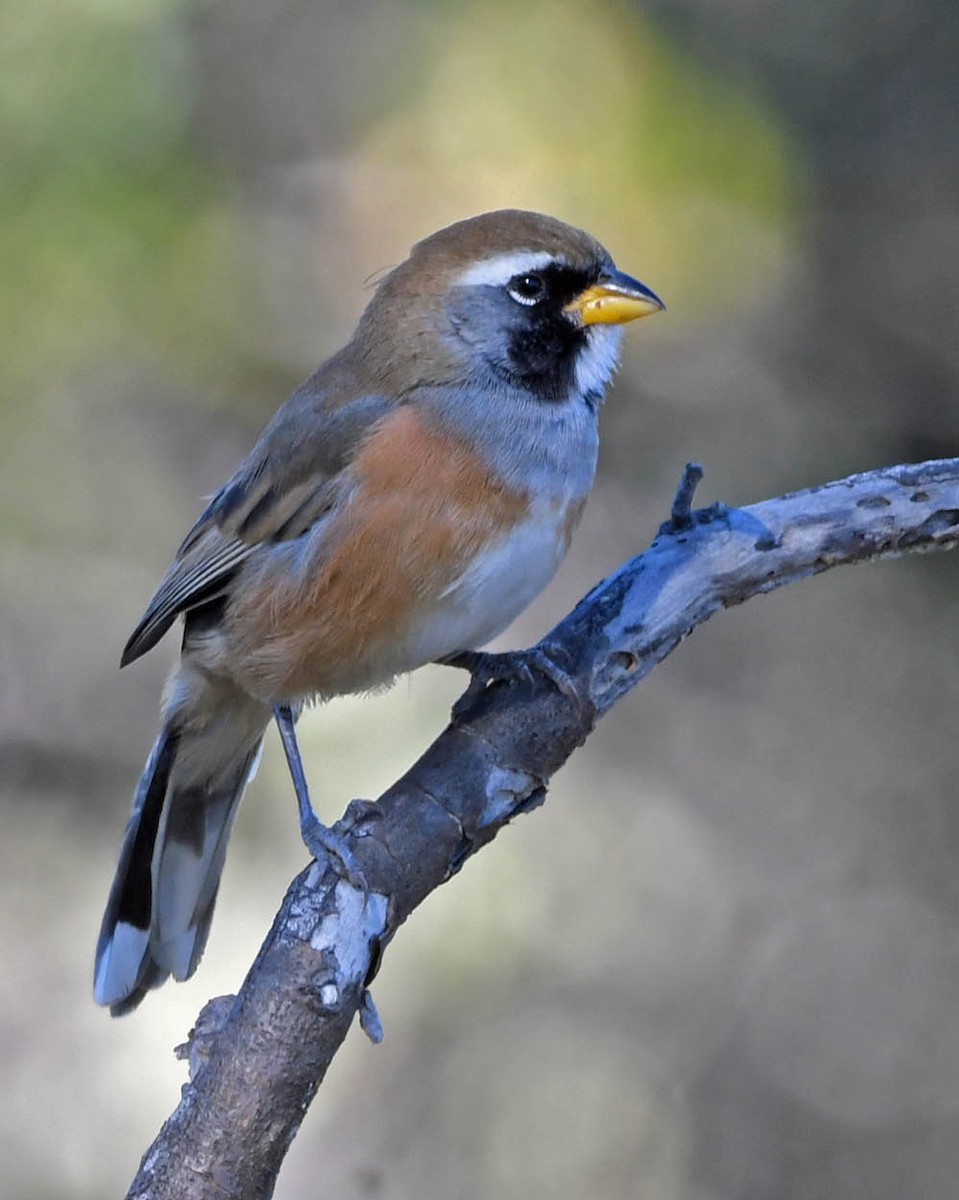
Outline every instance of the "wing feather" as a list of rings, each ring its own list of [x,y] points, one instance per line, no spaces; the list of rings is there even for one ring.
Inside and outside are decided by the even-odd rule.
[[[334,507],[346,469],[372,425],[400,402],[363,392],[344,400],[349,391],[342,376],[343,363],[335,358],[291,396],[269,423],[248,458],[211,501],[181,545],[176,556],[122,654],[121,666],[133,661],[158,643],[178,615],[226,593],[239,565],[267,545],[300,537]]]
[[[164,635],[180,612],[212,599],[219,594],[236,568],[254,552],[256,546],[231,536],[224,537],[214,526],[193,542],[187,555],[175,561],[168,570],[143,616],[127,642],[121,657],[121,666],[125,666],[151,649]]]

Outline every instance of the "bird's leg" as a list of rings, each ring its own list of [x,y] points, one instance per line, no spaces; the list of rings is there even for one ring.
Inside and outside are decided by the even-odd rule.
[[[472,676],[466,691],[453,707],[452,714],[454,721],[461,719],[479,698],[491,683],[501,681],[517,681],[532,687],[537,674],[546,678],[563,695],[581,708],[582,699],[572,678],[557,660],[557,656],[565,653],[560,646],[542,642],[531,648],[500,653],[494,653],[471,650],[458,652],[439,660],[440,664],[468,670]]]
[[[310,831],[320,824],[312,805],[296,737],[294,716],[291,707],[283,705],[274,705],[274,713],[297,798],[301,831],[304,841],[309,849]]]
[[[361,869],[343,837],[334,830],[322,824],[313,809],[296,737],[294,713],[290,706],[277,704],[273,710],[297,798],[301,836],[308,851],[316,858],[327,857],[339,875],[352,885],[366,894],[369,889]]]

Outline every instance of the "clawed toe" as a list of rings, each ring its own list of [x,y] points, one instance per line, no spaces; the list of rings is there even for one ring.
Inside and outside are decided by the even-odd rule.
[[[333,829],[322,824],[317,818],[312,821],[301,824],[301,836],[308,851],[319,861],[327,859],[337,875],[366,896],[369,894],[369,886],[361,867],[350,849],[345,838]]]
[[[454,722],[463,718],[492,682],[518,682],[531,688],[535,685],[537,675],[544,677],[564,696],[581,708],[582,701],[573,679],[557,660],[560,656],[565,657],[565,652],[560,647],[541,643],[533,648],[497,654],[477,651],[466,651],[448,657],[442,663],[471,671],[471,679],[466,691],[453,706],[452,715]]]

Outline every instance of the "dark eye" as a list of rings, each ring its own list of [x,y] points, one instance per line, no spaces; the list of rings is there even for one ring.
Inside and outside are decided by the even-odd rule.
[[[525,305],[534,305],[545,297],[547,290],[545,280],[537,273],[524,273],[513,277],[508,284],[508,290],[511,296],[518,302]]]

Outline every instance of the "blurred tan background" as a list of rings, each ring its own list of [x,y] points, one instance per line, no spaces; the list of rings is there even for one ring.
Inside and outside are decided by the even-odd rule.
[[[959,71],[959,7],[946,0],[677,0],[629,3],[260,0],[34,0],[0,9],[0,877],[0,1194],[13,1200],[121,1195],[185,1077],[171,1053],[207,996],[236,989],[303,854],[290,787],[274,740],[239,820],[207,956],[194,981],[153,994],[134,1016],[114,1022],[90,1000],[92,948],[133,786],[154,735],[156,704],[176,639],[120,675],[117,654],[183,533],[291,387],[346,337],[368,295],[363,283],[435,227],[489,207],[533,206],[588,228],[670,304],[668,315],[629,331],[623,371],[606,405],[600,482],[566,568],[502,644],[528,644],[595,582],[652,537],[687,457],[706,463],[701,501],[745,502],[883,463],[959,453]],[[414,918],[390,950],[374,991],[387,1029],[380,1049],[354,1031],[295,1142],[276,1193],[279,1198],[695,1200],[949,1200],[959,1179],[959,661],[958,561],[942,555],[830,575],[719,616],[612,714],[556,783],[546,808],[506,832]],[[464,678],[435,669],[376,699],[337,702],[303,720],[304,749],[319,808],[332,820],[352,796],[375,796],[439,731]]]

